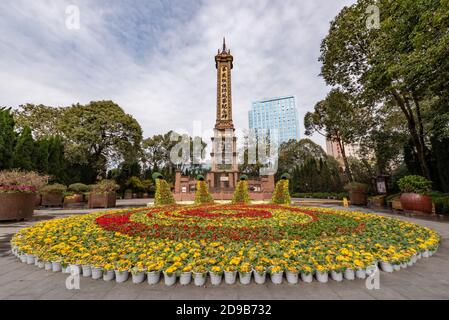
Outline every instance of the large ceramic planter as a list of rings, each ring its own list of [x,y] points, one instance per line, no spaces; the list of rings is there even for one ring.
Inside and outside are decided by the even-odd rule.
[[[353,190],[349,192],[349,194],[351,205],[366,205],[367,203],[367,197],[365,191]]]
[[[61,193],[44,193],[43,195],[42,193],[42,198],[41,205],[45,207],[62,207],[63,203],[63,194]]]
[[[84,200],[84,195],[80,194],[77,195],[75,195],[69,198],[68,197],[64,198],[64,202],[63,207],[66,208],[71,208],[76,207],[74,208],[83,207],[85,203]]]
[[[401,195],[401,204],[404,210],[409,211],[424,213],[428,214],[432,214],[433,208],[432,204],[432,200],[430,196],[422,195],[414,193],[405,193]]]
[[[30,219],[33,215],[36,198],[36,193],[0,193],[0,221],[17,220]]]
[[[116,205],[116,193],[114,192],[110,192],[108,193],[90,193],[88,199],[88,207],[91,208],[114,208]]]

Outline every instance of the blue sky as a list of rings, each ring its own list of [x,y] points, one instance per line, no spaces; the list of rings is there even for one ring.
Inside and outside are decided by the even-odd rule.
[[[65,106],[78,102],[85,103],[94,100],[112,99],[138,120],[147,136],[165,132],[171,129],[183,129],[192,131],[192,121],[202,121],[203,130],[214,125],[216,84],[214,57],[225,35],[235,59],[233,78],[233,100],[235,124],[240,128],[248,128],[247,112],[253,101],[267,97],[296,95],[303,137],[304,130],[302,126],[303,117],[329,90],[319,76],[320,66],[318,61],[320,42],[327,32],[330,20],[346,5],[352,4],[354,0],[244,0],[209,1],[101,0],[1,0],[0,5],[0,105],[15,107],[25,103]],[[67,5],[77,5],[80,10],[80,30],[67,30],[65,23],[67,17],[65,12]],[[317,136],[314,140],[323,145],[323,139]]]

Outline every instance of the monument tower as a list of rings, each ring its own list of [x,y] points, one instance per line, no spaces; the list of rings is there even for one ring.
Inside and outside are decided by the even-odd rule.
[[[217,107],[216,122],[214,132],[214,136],[212,139],[212,154],[211,152],[212,166],[211,171],[208,175],[208,179],[210,187],[218,190],[234,189],[238,178],[237,145],[237,139],[235,135],[235,129],[232,116],[232,76],[231,72],[233,68],[233,57],[229,49],[227,49],[225,39],[223,39],[223,46],[221,50],[219,49],[215,58],[217,73]]]
[[[239,168],[237,158],[237,141],[233,119],[232,92],[231,72],[233,68],[233,58],[224,38],[223,46],[215,57],[217,73],[217,92],[216,121],[212,141],[211,164],[211,170],[207,175],[206,180],[210,190],[215,200],[231,200],[239,178]],[[266,176],[252,177],[248,182],[250,193],[251,200],[270,200],[274,189],[274,175]],[[195,193],[197,182],[194,177],[184,175],[179,169],[175,177],[174,196],[177,201],[190,201],[195,200]]]

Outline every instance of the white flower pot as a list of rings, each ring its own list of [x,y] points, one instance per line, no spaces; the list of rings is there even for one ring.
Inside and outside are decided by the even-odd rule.
[[[45,262],[44,269],[47,271],[51,271],[52,269],[52,263],[50,262]]]
[[[238,272],[229,272],[225,271],[224,273],[225,279],[225,283],[229,285],[234,285],[236,283],[237,273]]]
[[[92,269],[91,267],[86,265],[82,265],[82,271],[83,277],[92,277]]]
[[[108,270],[103,272],[103,280],[107,282],[109,282],[113,280],[114,280],[115,276],[115,274],[114,270]]]
[[[273,284],[278,285],[282,284],[283,280],[283,272],[280,272],[276,273],[271,273],[271,280]]]
[[[301,273],[301,280],[305,283],[312,283],[313,281],[313,274],[311,274]]]
[[[430,252],[427,250],[423,252],[422,255],[423,258],[430,258]]]
[[[342,272],[338,272],[333,270],[331,272],[331,276],[332,280],[339,282],[342,282],[343,280],[343,274]]]
[[[266,272],[265,272],[261,274],[255,271],[254,272],[254,277],[256,284],[260,284],[259,285],[265,284],[266,280]]]
[[[380,266],[381,270],[385,272],[390,273],[394,272],[394,269],[391,263],[385,262],[380,262]]]
[[[401,263],[400,265],[401,269],[406,269],[407,267],[407,263]]]
[[[94,280],[98,280],[102,278],[103,276],[103,270],[102,268],[94,267],[95,268],[91,268],[92,275],[92,279]]]
[[[43,269],[45,266],[45,262],[41,261],[38,261],[38,266],[37,264],[38,268]]]
[[[26,263],[29,265],[33,265],[35,262],[35,257],[33,255],[27,254],[26,257]]]
[[[194,284],[195,286],[200,287],[205,286],[207,278],[207,273],[195,273],[193,274]]]
[[[251,283],[252,273],[253,272],[247,272],[245,273],[239,272],[239,279],[241,284],[244,285],[249,285]]]
[[[37,266],[38,266],[39,260],[36,256],[34,260],[34,265]]]
[[[418,257],[420,256],[416,254],[412,256],[412,260],[411,258],[413,264],[416,264],[420,258]]]
[[[298,273],[294,273],[287,271],[286,274],[286,278],[288,283],[293,285],[298,284],[299,280],[299,275]]]
[[[145,273],[143,272],[139,272],[137,273],[133,273],[132,276],[132,280],[133,284],[139,284],[144,282],[145,280]]]
[[[81,266],[79,265],[69,265],[68,269],[69,273],[77,275],[81,275]]]
[[[129,278],[129,271],[121,271],[115,270],[115,278],[117,283],[122,283],[126,282]]]
[[[366,271],[362,269],[357,269],[356,272],[356,278],[361,279],[366,279]]]
[[[60,262],[52,262],[52,271],[55,272],[60,272],[62,271],[62,267]]]
[[[68,274],[70,273],[70,269],[69,269],[68,265],[64,266],[62,264],[61,270],[63,274]]]
[[[175,285],[177,278],[175,273],[167,274],[169,273],[164,272],[164,281],[166,286],[171,286]]]
[[[147,280],[149,285],[156,285],[160,280],[160,271],[155,271],[157,272],[148,272],[147,275]]]
[[[217,274],[210,272],[210,276],[212,285],[217,286],[221,284],[223,275],[221,274]]]
[[[399,264],[394,264],[393,266],[393,270],[396,271],[396,272],[401,270],[401,265]]]
[[[184,286],[190,284],[192,279],[192,273],[190,272],[184,272],[186,273],[181,273],[180,278],[180,284]]]
[[[423,256],[422,252],[419,252],[417,255],[417,259],[419,260],[423,258]]]
[[[407,267],[412,267],[414,264],[412,259],[410,259],[407,263]]]
[[[344,273],[344,278],[347,280],[351,280],[349,281],[355,280],[355,271],[351,269],[346,269]]]
[[[327,283],[329,278],[329,276],[328,272],[318,272],[317,270],[316,275],[316,280],[317,278],[318,282],[323,283]]]

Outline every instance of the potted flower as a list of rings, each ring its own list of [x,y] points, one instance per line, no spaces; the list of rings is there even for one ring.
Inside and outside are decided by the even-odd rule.
[[[237,276],[237,268],[234,266],[232,265],[228,265],[230,266],[226,266],[224,270],[225,283],[229,285],[231,285],[235,284]]]
[[[45,207],[62,207],[63,203],[64,195],[67,189],[67,187],[61,184],[49,184],[51,185],[44,186],[40,191],[42,195],[42,198],[41,205]]]
[[[206,269],[204,265],[198,265],[194,267],[193,272],[193,277],[195,286],[200,287],[204,286],[206,283],[207,277],[207,273]]]
[[[299,271],[297,266],[296,265],[292,265],[286,268],[286,274],[287,282],[290,284],[297,284],[299,280]]]
[[[143,264],[139,263],[138,266],[134,267],[131,269],[132,279],[133,284],[139,284],[145,281],[145,273],[143,269]]]
[[[249,285],[251,281],[252,273],[252,268],[250,264],[248,263],[244,263],[239,267],[238,272],[239,270],[239,275],[240,283],[243,285]]]
[[[80,207],[84,206],[85,200],[84,194],[88,192],[90,190],[89,186],[86,185],[81,183],[74,183],[76,184],[71,184],[68,188],[68,194],[64,199],[64,208],[79,207]]]
[[[176,266],[171,266],[167,268],[166,268],[164,272],[163,271],[164,277],[164,281],[166,286],[171,286],[175,285],[177,278],[177,272],[178,270]]]
[[[10,171],[0,171],[0,221],[13,220],[21,220],[31,218],[33,215],[37,192],[41,187],[47,183],[48,177],[39,175],[33,172],[26,172],[14,170]]]
[[[266,281],[266,277],[267,271],[265,266],[263,266],[259,265],[254,268],[254,278],[256,283],[259,284],[264,284]]]
[[[349,196],[351,204],[352,205],[366,205],[367,203],[367,198],[366,194],[368,190],[368,185],[356,182],[353,182],[346,185],[345,185],[344,189],[349,192]]]
[[[106,264],[103,269],[103,280],[107,282],[114,280],[115,276],[115,272],[112,265],[110,264]]]
[[[187,265],[181,270],[180,279],[180,284],[184,286],[190,284],[192,279],[192,267],[191,265]]]
[[[313,281],[313,269],[310,265],[306,264],[304,264],[301,268],[301,280],[306,283],[312,283]]]
[[[223,271],[222,267],[218,266],[213,266],[210,270],[209,274],[210,272],[211,281],[212,285],[216,286],[220,285],[222,281]]]
[[[330,273],[331,275],[331,279],[337,282],[342,282],[343,280],[343,269],[344,269],[341,265],[337,264],[332,266],[331,267]]]
[[[155,285],[160,282],[160,278],[162,266],[158,265],[157,263],[153,263],[147,267],[147,280],[149,285]]]
[[[420,176],[406,176],[398,181],[398,185],[402,193],[401,198],[401,203],[404,210],[429,214],[432,214],[433,208],[432,202],[432,198],[428,194],[430,191],[432,186],[432,182]]]
[[[269,269],[270,276],[273,284],[278,285],[282,284],[283,280],[283,274],[284,272],[281,266],[274,266]]]
[[[94,280],[98,280],[102,278],[103,276],[103,269],[101,266],[97,265],[96,265],[91,268],[92,278]]]
[[[328,281],[329,271],[325,266],[321,265],[317,265],[316,268],[316,279],[321,283],[327,283]]]
[[[118,188],[114,180],[104,180],[93,186],[89,194],[88,201],[88,208],[112,208],[116,206],[116,191]]]

